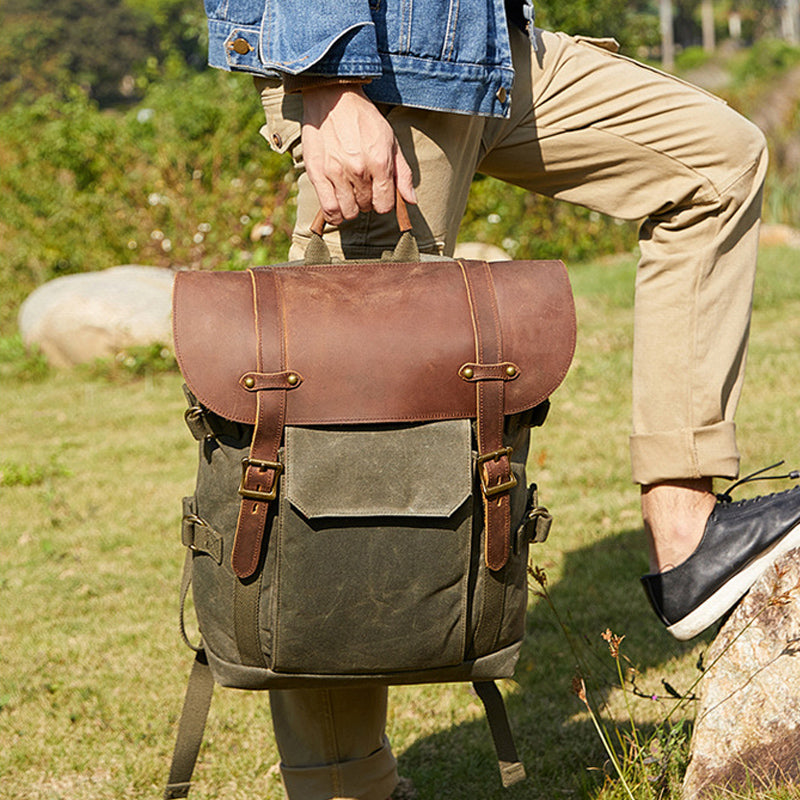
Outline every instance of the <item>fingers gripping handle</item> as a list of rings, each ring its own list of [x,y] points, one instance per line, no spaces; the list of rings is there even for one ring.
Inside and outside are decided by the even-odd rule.
[[[310,227],[311,235],[311,240],[306,250],[305,259],[305,264],[326,264],[332,262],[329,250],[323,239],[323,235],[326,223],[322,209],[316,215]],[[396,192],[395,211],[400,233],[400,239],[391,260],[398,261],[409,261],[405,256],[407,250],[400,246],[404,239],[413,238],[412,225],[406,204],[399,192]]]

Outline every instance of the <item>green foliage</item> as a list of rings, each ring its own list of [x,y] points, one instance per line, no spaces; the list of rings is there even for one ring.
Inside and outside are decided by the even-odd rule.
[[[125,96],[124,80],[136,71],[156,49],[157,34],[154,23],[147,15],[131,9],[121,0],[17,0],[13,3],[5,3],[0,14],[4,35],[0,42],[0,106],[16,98],[30,99],[43,93],[59,91],[73,83],[86,87],[94,98],[105,103],[119,100]]]
[[[124,382],[139,378],[178,371],[177,361],[172,351],[167,345],[160,343],[154,343],[146,346],[127,348],[119,353],[112,359],[96,359],[93,363],[83,366],[80,371],[84,372],[88,377],[99,378],[114,382]]]
[[[0,382],[14,379],[28,381],[37,381],[47,377],[50,371],[47,361],[37,349],[27,349],[24,345],[19,334],[0,338]]]
[[[295,215],[291,159],[271,152],[257,132],[264,119],[249,77],[205,69],[196,73],[186,65],[201,65],[205,33],[203,7],[192,0],[59,0],[41,13],[43,0],[26,0],[0,10],[5,35],[0,44],[0,106],[5,103],[0,123],[0,335],[13,333],[18,305],[37,285],[61,275],[130,263],[193,268],[236,268],[285,259]],[[570,263],[608,253],[630,250],[636,244],[636,227],[480,177],[475,181],[460,237],[501,246],[514,257],[561,257]],[[729,100],[748,114],[758,107],[767,92],[779,92],[783,102],[769,102],[770,107],[790,109],[770,134],[772,164],[765,207],[770,218],[795,225],[800,213],[796,136],[800,123],[800,105],[770,77],[782,73],[789,81],[800,50],[779,42],[763,42],[733,60],[740,79]],[[629,51],[648,46],[657,16],[650,0],[554,3],[537,3],[538,23],[593,35],[614,33]],[[96,98],[107,102],[125,74],[134,77],[139,103],[107,109]],[[684,56],[697,62],[697,49]]]
[[[636,225],[623,223],[587,209],[559,202],[509,185],[495,179],[479,176],[473,183],[469,204],[464,217],[460,234],[461,240],[489,242],[500,246],[514,258],[561,258],[567,261],[578,261],[604,254],[630,250],[636,244]]]
[[[292,163],[271,152],[257,132],[263,117],[250,79],[209,70],[199,74],[188,73],[179,81],[152,85],[141,105],[125,111],[100,110],[80,89],[71,88],[66,99],[47,94],[30,103],[17,103],[0,116],[0,280],[7,289],[0,296],[0,329],[10,333],[18,304],[35,286],[60,275],[129,263],[210,268],[248,265],[253,260],[251,237],[257,225],[272,233],[260,241],[259,256],[274,261],[285,257],[292,225],[291,184],[285,180]]]
[[[676,56],[675,60],[676,64],[676,70],[679,72],[691,70],[701,67],[711,61],[713,56],[701,47],[697,46],[683,48]]]
[[[537,0],[535,7],[537,25],[545,29],[563,31],[570,34],[600,37],[612,36],[620,42],[625,52],[636,53],[642,49],[655,46],[659,42],[657,6],[646,0],[570,0],[566,3],[559,0]]]
[[[745,57],[732,63],[732,77],[734,86],[743,87],[767,80],[772,80],[788,69],[800,63],[800,47],[791,44],[785,40],[772,38],[762,38],[746,51]]]
[[[159,52],[162,59],[169,54],[178,54],[186,64],[194,68],[205,68],[205,58],[207,47],[207,23],[202,2],[195,0],[126,0],[126,5],[147,16],[151,19],[159,34]]]

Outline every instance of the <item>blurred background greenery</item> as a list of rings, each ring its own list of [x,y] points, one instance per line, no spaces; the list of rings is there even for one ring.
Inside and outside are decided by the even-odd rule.
[[[206,30],[202,4],[194,0],[21,0],[0,6],[0,286],[0,338],[14,334],[19,303],[34,287],[56,276],[128,263],[195,268],[234,268],[284,259],[294,215],[291,160],[271,152],[258,133],[262,115],[250,78],[205,67]],[[773,156],[765,210],[769,222],[798,223],[800,146],[800,48],[781,34],[781,0],[720,0],[714,5],[715,45],[703,47],[700,0],[678,0],[672,8],[678,72],[713,89],[766,129]],[[477,175],[461,238],[498,244],[515,257],[561,257],[571,263],[635,247],[637,226],[542,198]],[[651,61],[660,59],[659,8],[649,0],[542,0],[536,3],[538,24],[572,33],[616,36],[625,52]]]

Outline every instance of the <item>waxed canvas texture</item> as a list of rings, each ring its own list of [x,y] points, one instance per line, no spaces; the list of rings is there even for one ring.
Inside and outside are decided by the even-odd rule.
[[[437,669],[449,680],[471,679],[476,672],[484,677],[506,677],[513,674],[523,633],[527,593],[526,580],[527,542],[521,543],[501,573],[493,574],[483,564],[481,502],[474,497],[473,426],[466,420],[398,426],[365,426],[354,432],[341,427],[312,431],[287,429],[285,451],[281,451],[288,468],[275,511],[270,514],[262,559],[257,574],[247,581],[258,588],[258,605],[254,619],[260,651],[258,660],[243,658],[236,638],[235,597],[240,581],[229,564],[237,517],[240,462],[248,447],[253,428],[204,412],[207,433],[201,440],[196,494],[191,501],[197,515],[222,537],[222,558],[195,549],[192,559],[194,604],[204,644],[220,684],[256,688],[321,685],[346,676],[348,681],[398,683],[436,680]],[[326,449],[361,462],[361,469],[351,467],[346,474],[357,486],[343,486],[344,494],[357,492],[358,480],[376,471],[376,459],[393,452],[409,433],[426,439],[428,469],[418,472],[418,495],[427,496],[426,484],[438,475],[458,490],[437,493],[444,506],[387,515],[385,501],[361,508],[359,516],[326,515],[320,508],[309,518],[286,498],[294,481],[302,486],[305,457],[298,460],[285,452],[297,441],[301,457]],[[512,424],[507,439],[516,446],[512,466],[519,483],[512,492],[512,516],[516,522],[524,511],[528,429]],[[476,648],[476,631],[486,612],[484,597],[493,597],[500,617],[497,633],[483,653]],[[391,486],[406,466],[400,457],[379,463],[377,485]],[[504,651],[491,662],[490,674],[483,676],[479,662],[491,652]],[[414,490],[413,469],[400,479]],[[341,472],[329,483],[342,486]],[[353,442],[341,445],[352,434]]]
[[[309,518],[342,517],[418,516],[449,517],[464,503],[471,493],[471,427],[468,419],[443,421],[419,425],[394,426],[391,430],[360,428],[347,430],[291,427],[286,429],[286,497],[299,513]]]
[[[186,421],[201,446],[196,493],[187,501],[181,537],[190,549],[189,572],[204,654],[218,684],[253,689],[494,679],[513,676],[525,628],[528,547],[541,509],[524,475],[531,425],[542,424],[546,399],[566,374],[575,344],[575,316],[567,275],[561,262],[388,262],[283,265],[237,273],[183,273],[177,277],[173,301],[176,350],[191,404]]]

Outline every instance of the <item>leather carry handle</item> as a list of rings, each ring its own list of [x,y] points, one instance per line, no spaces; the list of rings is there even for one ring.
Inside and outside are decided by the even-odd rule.
[[[395,210],[399,229],[401,234],[412,230],[412,226],[405,202],[399,192],[400,191],[396,191]],[[310,227],[311,233],[322,237],[326,222],[321,208],[317,213]]]
[[[395,210],[400,236],[394,252],[385,252],[380,260],[401,262],[416,261],[419,253],[413,233],[412,225],[406,204],[398,191],[396,191]],[[321,208],[317,213],[310,227],[311,239],[305,251],[304,261],[306,265],[328,264],[332,261],[329,250],[323,238],[326,222]]]

